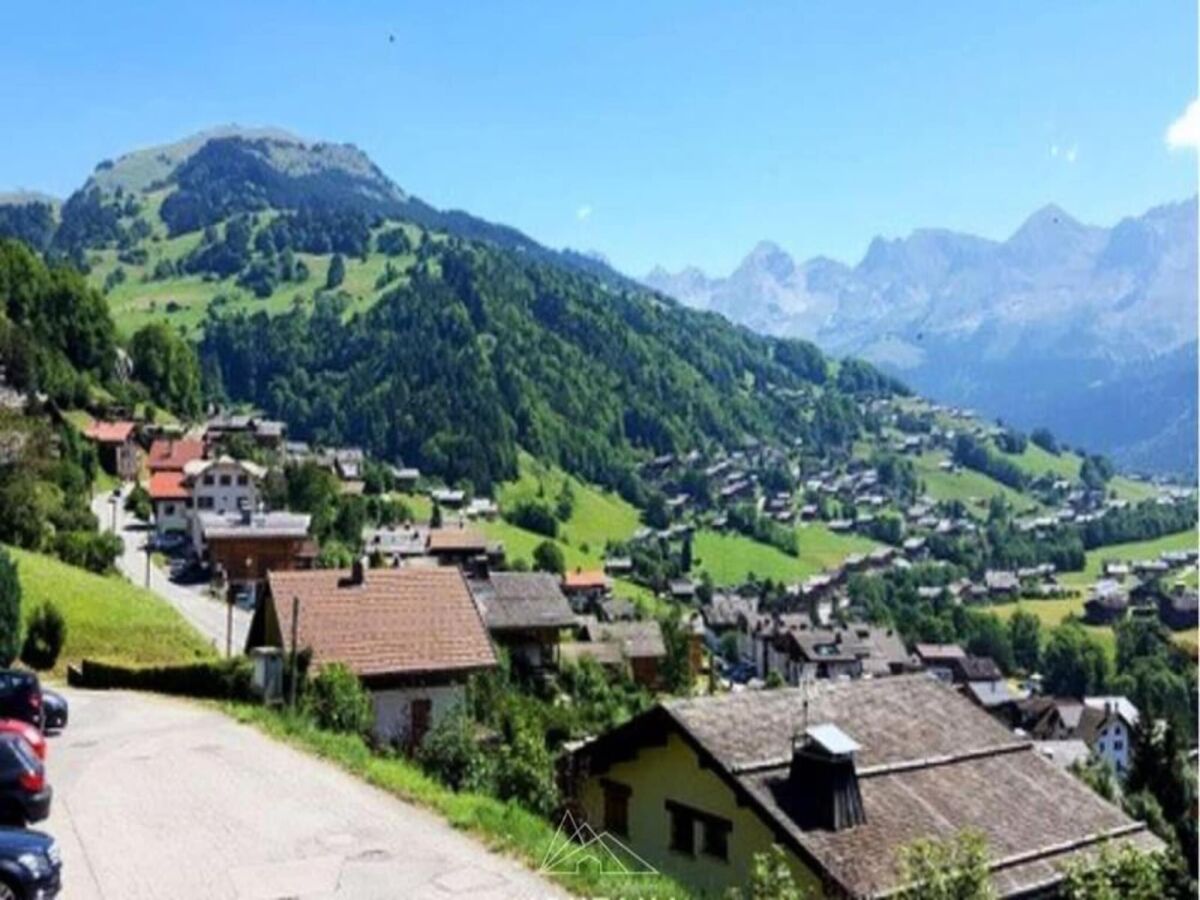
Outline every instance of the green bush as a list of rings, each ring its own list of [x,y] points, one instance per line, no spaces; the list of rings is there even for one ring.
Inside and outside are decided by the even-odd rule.
[[[17,655],[20,645],[20,633],[21,623],[20,614],[22,591],[15,562],[5,548],[0,547],[0,666],[8,666]]]
[[[560,547],[551,541],[543,541],[533,551],[533,566],[535,570],[557,574],[562,574],[565,570],[565,560],[564,555]]]
[[[370,697],[358,678],[342,663],[331,663],[321,667],[315,678],[310,679],[305,690],[304,707],[320,728],[341,733],[368,734],[373,720],[373,712]]]
[[[534,501],[524,501],[517,504],[511,509],[505,511],[504,517],[512,524],[529,531],[551,538],[557,537],[558,531],[558,521],[553,510],[546,504]]]
[[[479,742],[475,724],[463,708],[457,707],[444,716],[425,737],[417,753],[417,758],[424,770],[452,789],[492,793],[494,771],[491,759]]]
[[[123,543],[121,538],[111,532],[67,531],[56,535],[53,548],[56,556],[68,563],[96,573],[105,573],[113,567],[116,557],[123,551]]]
[[[138,483],[127,496],[124,505],[124,510],[139,519],[149,521],[153,515],[153,509],[150,496],[146,488]]]
[[[34,669],[41,671],[52,669],[57,661],[66,640],[67,626],[65,619],[59,609],[53,603],[47,602],[39,606],[32,614],[26,626],[26,634],[21,653],[21,660]]]
[[[68,679],[73,686],[97,689],[129,689],[208,699],[251,700],[252,664],[248,659],[239,658],[172,666],[144,667],[140,668],[117,665],[84,659],[79,668],[69,670]]]

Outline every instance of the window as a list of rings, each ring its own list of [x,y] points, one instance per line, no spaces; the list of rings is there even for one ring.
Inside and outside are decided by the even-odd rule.
[[[699,824],[702,830],[701,839],[701,852],[706,856],[723,861],[729,861],[729,838],[732,828],[732,823],[725,819],[667,799],[665,806],[669,814],[670,824],[669,846],[671,850],[689,856],[696,856],[696,825]]]
[[[248,476],[242,475],[237,476],[237,484],[240,486],[246,486],[248,483]]]
[[[230,486],[232,482],[231,476],[227,474],[220,476],[220,486]]]
[[[213,507],[213,497],[199,497],[197,500],[197,508],[201,510],[211,510]]]
[[[602,778],[601,785],[603,790],[604,808],[604,827],[605,831],[622,836],[628,836],[628,807],[631,790],[629,786]]]
[[[163,507],[163,514],[169,516],[175,514],[175,507],[174,503],[166,503]]]
[[[671,803],[668,807],[670,819],[670,850],[690,856],[695,856],[694,839],[694,819],[690,811]]]
[[[707,855],[723,861],[728,861],[728,837],[733,824],[728,821],[711,815],[703,820],[703,852]]]
[[[1124,743],[1120,740],[1115,740],[1113,746],[1114,752],[1121,752],[1124,748]]]
[[[203,484],[207,486],[213,486],[214,482],[213,476],[209,474],[205,474],[202,479]]]

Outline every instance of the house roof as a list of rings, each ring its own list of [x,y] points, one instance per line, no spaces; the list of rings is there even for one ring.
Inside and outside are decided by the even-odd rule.
[[[152,501],[183,500],[187,499],[190,495],[185,483],[182,471],[172,470],[165,470],[152,472],[148,487],[148,492]]]
[[[366,570],[361,583],[355,584],[348,570],[323,570],[272,572],[268,575],[270,594],[285,649],[291,651],[292,597],[298,598],[299,616],[297,646],[311,649],[315,665],[338,661],[363,677],[474,670],[494,666],[496,657],[479,612],[459,571],[451,567]]]
[[[199,512],[198,518],[205,541],[234,538],[243,539],[298,538],[307,537],[311,520],[311,515],[281,511],[247,514],[241,512],[225,513]]]
[[[585,659],[591,660],[597,664],[614,666],[621,665],[624,660],[620,646],[615,643],[602,642],[598,643],[581,641],[574,642],[564,642],[559,645],[560,660],[565,663],[576,663]]]
[[[628,659],[643,658],[660,658],[667,655],[661,629],[657,621],[624,621],[605,623],[599,623],[593,619],[588,621],[585,627],[589,640],[596,643],[612,643],[619,647],[623,655]]]
[[[84,433],[86,438],[99,443],[107,443],[120,444],[129,440],[135,427],[134,423],[129,421],[106,421],[96,420],[87,426]]]
[[[262,479],[266,474],[266,468],[258,464],[245,460],[236,459],[227,455],[223,455],[215,459],[194,459],[185,463],[183,470],[186,476],[190,479],[203,474],[212,467],[232,467],[239,468],[255,479]]]
[[[1003,673],[991,657],[966,655],[952,660],[951,665],[955,674],[959,679],[965,682],[991,682],[1003,679]]]
[[[148,455],[147,464],[151,472],[167,470],[182,471],[188,462],[202,458],[204,454],[204,441],[189,439],[159,439],[153,440]]]
[[[400,556],[424,556],[428,534],[427,529],[415,526],[396,526],[394,527],[365,528],[362,533],[363,547],[367,553],[376,552]]]
[[[743,597],[737,594],[728,594],[722,593],[713,595],[710,603],[701,607],[701,615],[709,628],[736,628],[740,614],[751,614],[757,611],[759,601],[754,597]]]
[[[609,582],[607,575],[601,570],[579,570],[566,573],[563,577],[563,587],[567,590],[578,590],[607,589]]]
[[[1093,852],[1105,841],[1129,842],[1149,850],[1162,845],[1148,830],[1040,756],[1030,741],[1017,738],[951,688],[924,674],[840,682],[818,681],[804,688],[741,692],[710,697],[669,701],[577,750],[599,767],[627,756],[639,737],[674,730],[765,824],[824,879],[853,897],[880,897],[898,888],[897,860],[901,849],[920,837],[941,839],[971,828],[982,833],[987,843],[992,880],[1002,898],[1016,896],[1059,880],[1065,866]],[[866,822],[840,831],[801,826],[786,809],[793,736],[804,731],[806,721],[834,725],[859,747],[854,759]]]
[[[484,534],[473,529],[449,527],[432,529],[429,533],[428,544],[429,553],[448,552],[468,552],[483,553],[487,551],[488,544]]]
[[[941,644],[917,643],[914,647],[914,651],[921,660],[925,663],[935,662],[940,663],[948,663],[954,660],[965,658],[966,653],[958,644]]]
[[[470,589],[480,607],[488,629],[494,631],[534,628],[566,628],[575,624],[575,617],[554,575],[546,573],[521,573],[502,572],[491,574],[489,578],[469,581]]]

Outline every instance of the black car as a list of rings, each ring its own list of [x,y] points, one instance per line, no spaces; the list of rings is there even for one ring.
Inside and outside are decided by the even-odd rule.
[[[42,692],[39,680],[33,673],[9,669],[0,669],[0,718],[17,719],[41,728],[43,723]]]
[[[62,864],[59,848],[53,838],[41,832],[0,827],[0,900],[51,900],[59,895],[61,887],[61,874]]]
[[[22,827],[29,823],[41,821],[49,815],[53,789],[46,782],[44,766],[24,739],[13,733],[0,733],[0,825]]]
[[[42,707],[44,723],[44,731],[49,732],[56,732],[66,728],[68,721],[68,701],[61,694],[42,688]]]

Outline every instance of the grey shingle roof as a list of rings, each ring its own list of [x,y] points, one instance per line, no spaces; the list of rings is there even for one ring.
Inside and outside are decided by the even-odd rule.
[[[545,573],[516,573],[498,572],[483,580],[474,580],[469,583],[472,593],[480,607],[489,630],[496,631],[531,628],[566,628],[575,624],[575,617],[559,586],[558,577]]]

